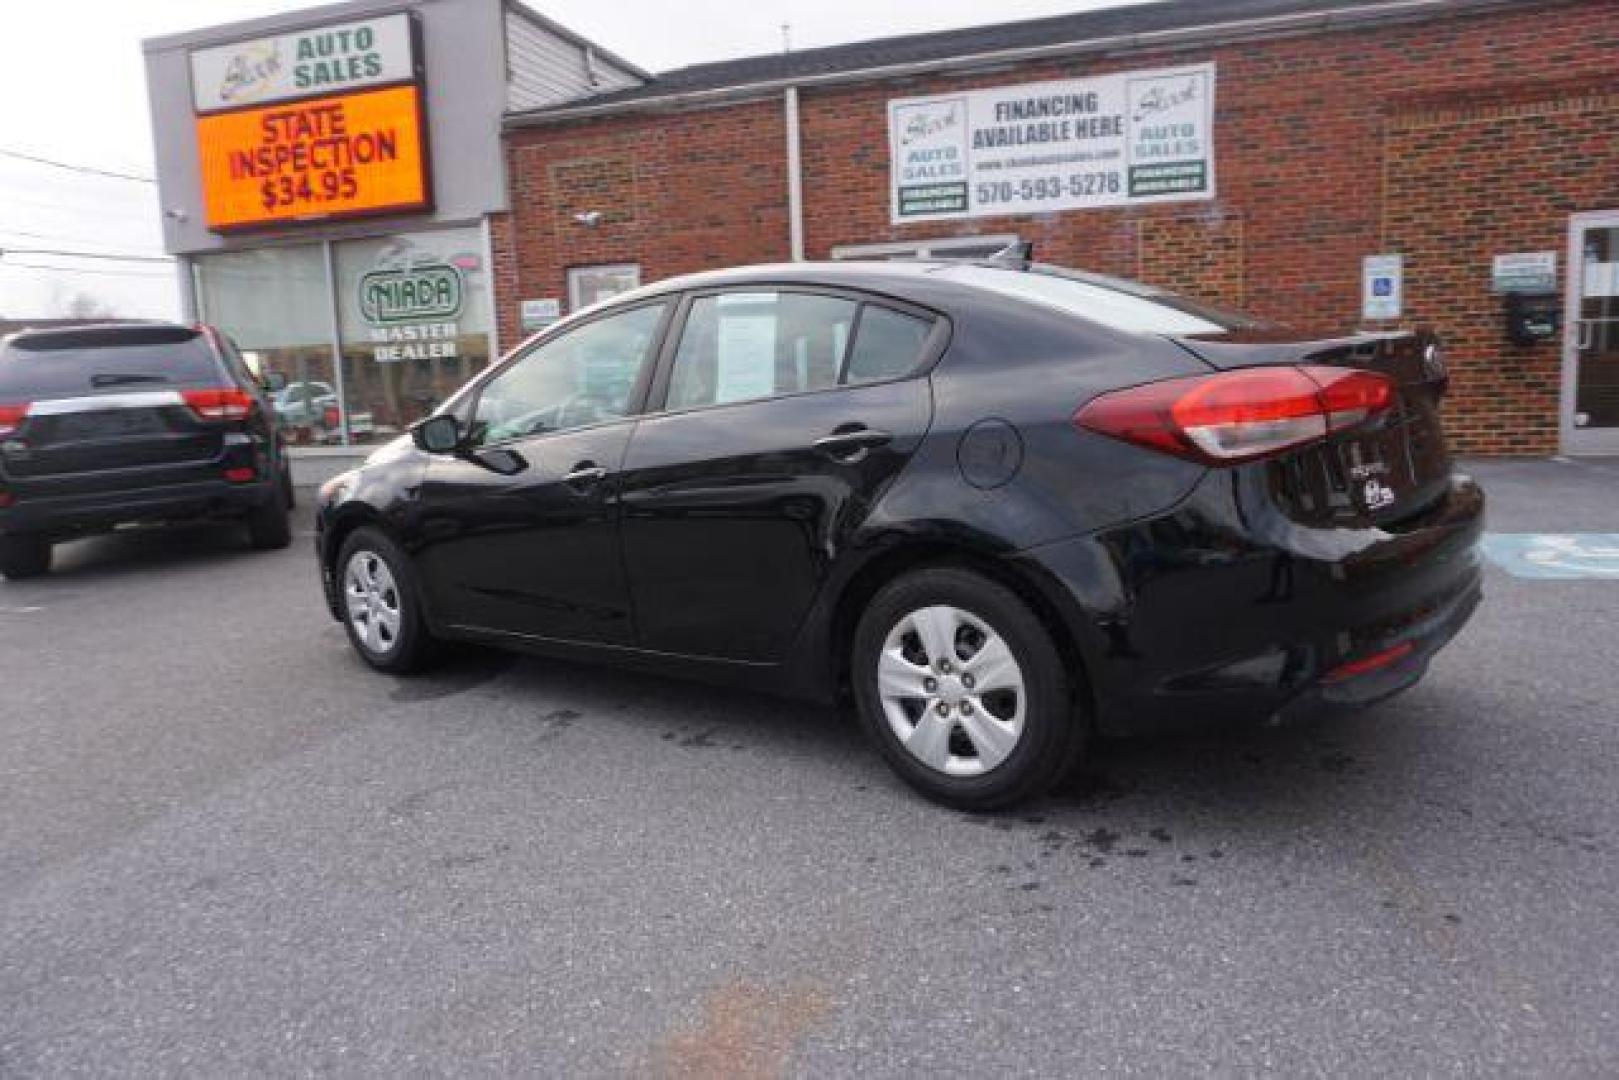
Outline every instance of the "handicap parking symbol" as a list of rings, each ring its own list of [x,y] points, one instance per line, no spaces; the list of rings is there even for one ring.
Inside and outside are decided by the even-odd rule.
[[[1495,564],[1513,576],[1532,579],[1610,579],[1619,581],[1619,534],[1585,533],[1531,533],[1527,534],[1488,534],[1484,540],[1484,551]]]

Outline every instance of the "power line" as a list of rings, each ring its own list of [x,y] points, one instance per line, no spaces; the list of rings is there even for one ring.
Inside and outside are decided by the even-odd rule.
[[[104,203],[95,205],[79,206],[56,202],[49,202],[8,194],[3,197],[6,204],[28,205],[42,209],[48,212],[79,215],[86,214],[121,217],[136,214],[149,220],[155,215],[156,207],[128,205],[111,206]]]
[[[173,263],[172,257],[135,254],[128,254],[76,251],[57,249],[17,248],[0,246],[0,257],[12,254],[110,260],[114,261],[137,262]]]
[[[26,269],[78,274],[90,274],[147,278],[155,280],[160,279],[172,279],[172,275],[163,272],[82,267],[68,267],[17,261],[0,261],[0,269]]]
[[[21,160],[74,172],[145,183],[155,183],[154,179],[150,177],[67,163],[10,150],[0,149],[0,156]]]
[[[4,237],[25,237],[31,240],[39,240],[70,243],[87,242],[99,242],[94,238],[89,238],[82,235],[73,235],[61,233],[46,233],[0,226],[0,250],[5,249],[8,242]],[[157,249],[139,252],[145,254],[162,254]]]

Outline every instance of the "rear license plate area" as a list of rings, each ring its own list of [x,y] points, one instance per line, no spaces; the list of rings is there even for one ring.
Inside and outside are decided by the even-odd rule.
[[[167,430],[156,412],[149,410],[106,410],[97,412],[68,414],[56,417],[51,432],[52,437],[65,440],[83,440],[161,434]]]

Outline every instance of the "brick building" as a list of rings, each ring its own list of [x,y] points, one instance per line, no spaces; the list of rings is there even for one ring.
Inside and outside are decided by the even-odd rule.
[[[1011,237],[1035,242],[1038,259],[1146,280],[1286,322],[1337,327],[1432,324],[1447,338],[1453,381],[1448,423],[1458,449],[1505,455],[1619,450],[1619,0],[1186,0],[703,65],[654,76],[631,88],[505,114],[508,211],[490,216],[498,338],[518,340],[525,300],[575,307],[632,282],[734,263],[994,250]],[[1116,84],[1136,96],[1139,73],[1207,76],[1210,130],[1184,129],[1198,167],[1143,182],[1185,186],[1157,197],[1085,199],[1088,179],[1053,168],[1052,190],[992,182],[1006,162],[1057,161],[1049,142],[1015,158],[974,157],[970,181],[897,191],[894,125],[914,98],[931,107],[990,108],[985,89],[1005,92],[996,118],[1063,117],[1106,135],[1108,121],[1082,115]],[[1012,122],[1001,139],[1030,141],[1075,132]],[[988,204],[1023,192],[1037,207],[999,214]],[[937,139],[950,116],[937,112],[915,128],[922,140]],[[1152,107],[1175,103],[1178,91],[1150,88]],[[1148,97],[1131,97],[1134,122],[1146,123]]]

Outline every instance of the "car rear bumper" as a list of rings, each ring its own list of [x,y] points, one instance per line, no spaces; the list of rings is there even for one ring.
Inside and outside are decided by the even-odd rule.
[[[1440,498],[1409,520],[1383,527],[1324,529],[1300,526],[1278,513],[1259,487],[1261,471],[1211,472],[1185,502],[1162,517],[1022,553],[1022,569],[1055,590],[1078,643],[1102,732],[1120,734],[1179,728],[1202,723],[1295,716],[1314,707],[1370,705],[1417,682],[1432,658],[1465,624],[1481,600],[1484,495],[1474,482],[1457,478]]]
[[[11,506],[0,510],[0,533],[30,533],[64,537],[107,530],[122,524],[217,517],[240,516],[279,494],[279,487],[271,478],[245,483],[233,483],[220,479],[106,492],[52,496],[27,495]]]

